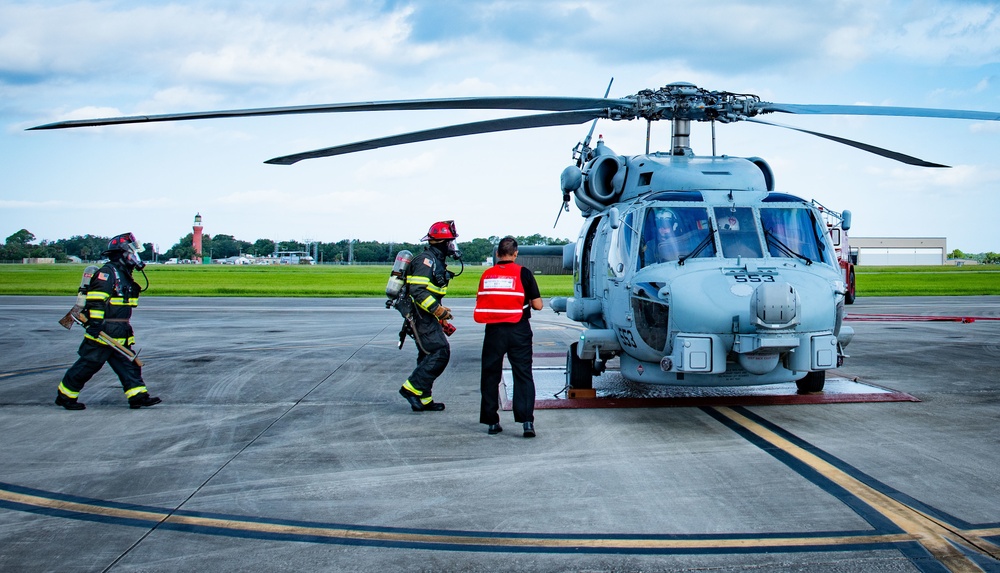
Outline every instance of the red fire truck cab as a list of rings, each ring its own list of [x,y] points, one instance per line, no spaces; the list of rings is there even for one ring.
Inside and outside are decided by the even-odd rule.
[[[854,267],[857,261],[857,251],[851,249],[847,232],[851,226],[851,212],[847,210],[841,212],[831,211],[813,199],[814,204],[823,216],[835,250],[837,259],[844,277],[845,287],[845,304],[853,304],[856,298],[856,284]]]

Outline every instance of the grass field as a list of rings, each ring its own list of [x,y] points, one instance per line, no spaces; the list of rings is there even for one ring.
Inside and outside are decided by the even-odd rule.
[[[857,296],[921,296],[944,295],[956,296],[995,295],[1000,294],[1000,266],[992,265],[957,266],[885,267],[856,267],[857,285]]]
[[[148,265],[145,270],[151,284],[144,296],[323,297],[383,297],[391,266],[288,265],[278,266],[192,265]],[[86,265],[54,264],[50,265],[0,265],[0,295],[74,295]],[[464,272],[449,284],[449,296],[474,297],[484,266],[466,266]],[[571,276],[540,276],[536,278],[545,297],[572,294]],[[141,273],[136,272],[135,277],[141,287],[146,285]]]
[[[145,296],[324,297],[382,297],[390,268],[386,266],[308,266],[150,265],[145,269],[151,285]],[[1000,295],[1000,266],[857,267],[857,296]],[[60,264],[46,265],[16,265],[0,265],[0,295],[40,295],[69,296],[75,294],[85,265]],[[449,285],[449,296],[474,297],[484,266],[467,266],[464,272]],[[565,275],[536,275],[543,297],[572,295],[572,277]],[[135,273],[141,287],[146,284],[140,273]]]

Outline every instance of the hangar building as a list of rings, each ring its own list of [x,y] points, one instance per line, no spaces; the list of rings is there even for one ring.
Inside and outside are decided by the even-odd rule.
[[[945,265],[947,260],[947,251],[946,238],[942,237],[850,237],[850,243],[852,250],[852,257],[856,255],[855,265],[864,266],[902,266],[925,265]]]

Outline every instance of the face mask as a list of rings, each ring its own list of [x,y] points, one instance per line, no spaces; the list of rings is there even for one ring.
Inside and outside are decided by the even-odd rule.
[[[462,255],[461,251],[459,249],[455,240],[450,240],[447,245],[447,253],[451,256],[457,259],[461,259]]]
[[[146,263],[140,259],[138,252],[142,252],[130,247],[125,253],[124,259],[129,266],[139,269],[143,269]]]

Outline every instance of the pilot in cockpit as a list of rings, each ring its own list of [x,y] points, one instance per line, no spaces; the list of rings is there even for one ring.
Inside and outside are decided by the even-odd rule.
[[[663,262],[677,260],[681,255],[682,240],[681,235],[682,231],[680,218],[670,209],[658,208],[655,217],[657,231],[656,244],[656,262]]]

